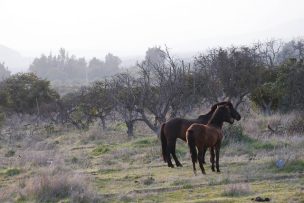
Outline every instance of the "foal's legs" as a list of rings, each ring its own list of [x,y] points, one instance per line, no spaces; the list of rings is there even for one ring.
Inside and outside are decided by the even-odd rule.
[[[203,154],[205,150],[204,147],[203,149],[198,151],[198,160],[202,173],[202,174],[206,174],[205,170],[203,166]]]
[[[210,147],[210,161],[212,165],[211,168],[214,173],[215,171],[215,166],[214,168],[215,163],[214,156],[215,158],[214,148],[212,147]]]
[[[172,149],[171,154],[172,152],[172,156],[175,162],[177,167],[182,167],[182,165],[177,158],[176,155],[175,151],[176,147],[176,142],[175,142]]]
[[[216,166],[217,172],[220,172],[219,165],[219,155],[220,151],[221,141],[219,141],[216,145],[215,147],[216,151]]]

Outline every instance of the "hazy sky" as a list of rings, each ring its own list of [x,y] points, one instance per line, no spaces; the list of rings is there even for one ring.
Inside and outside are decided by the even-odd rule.
[[[16,50],[26,56],[38,56],[42,53],[57,52],[60,47],[64,47],[70,52],[80,56],[84,55],[88,57],[94,56],[103,57],[108,51],[120,56],[144,55],[148,47],[165,44],[176,52],[197,52],[209,47],[251,42],[272,38],[290,38],[304,35],[304,0],[299,0],[0,0],[0,44]]]

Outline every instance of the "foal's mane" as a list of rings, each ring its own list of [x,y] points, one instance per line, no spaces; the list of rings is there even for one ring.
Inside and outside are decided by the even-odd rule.
[[[217,115],[219,110],[220,109],[226,106],[224,105],[227,105],[227,102],[220,102],[224,104],[220,105],[217,105],[216,108],[208,122],[207,125],[211,124],[211,121],[212,123],[215,118],[215,116],[219,116]]]

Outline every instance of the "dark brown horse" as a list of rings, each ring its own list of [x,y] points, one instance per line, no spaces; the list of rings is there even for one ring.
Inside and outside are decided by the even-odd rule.
[[[181,167],[182,165],[177,158],[175,153],[176,143],[177,138],[184,140],[182,141],[186,141],[186,130],[189,128],[191,124],[196,123],[203,124],[207,124],[212,115],[216,109],[218,105],[222,105],[227,104],[230,108],[233,113],[233,118],[237,120],[238,120],[242,119],[238,112],[234,110],[233,105],[229,102],[221,102],[212,106],[211,110],[206,114],[205,115],[201,115],[196,119],[192,119],[174,118],[165,123],[162,124],[161,129],[160,138],[161,136],[162,149],[162,153],[164,161],[168,163],[168,167],[174,167],[171,161],[171,159],[170,155],[172,154],[173,159],[175,160],[176,166]]]
[[[219,105],[214,112],[207,125],[201,124],[192,124],[188,129],[186,133],[186,137],[190,150],[194,173],[196,174],[195,164],[198,160],[202,173],[205,174],[205,170],[203,166],[204,155],[207,149],[210,148],[211,155],[210,160],[212,164],[212,171],[215,171],[214,166],[214,149],[215,147],[216,165],[217,172],[220,172],[219,167],[219,155],[221,143],[223,137],[222,128],[224,122],[229,122],[227,123],[233,124],[234,121],[233,114],[229,105],[225,104],[226,105]],[[198,153],[196,152],[198,148]]]

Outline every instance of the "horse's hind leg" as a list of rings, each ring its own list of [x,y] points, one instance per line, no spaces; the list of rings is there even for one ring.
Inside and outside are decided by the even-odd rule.
[[[204,148],[203,151],[202,157],[203,155],[202,159],[202,163],[205,164],[206,164],[205,160],[205,156],[207,148]]]
[[[215,162],[214,158],[215,158],[214,148],[212,146],[210,149],[210,161],[212,165],[211,168],[214,173],[215,171]]]
[[[182,167],[182,165],[177,158],[175,148],[176,150],[176,142],[173,146],[172,151],[172,156],[175,162],[177,167]]]
[[[202,173],[202,174],[206,174],[205,170],[203,166],[203,156],[204,148],[203,150],[198,152],[198,160]]]
[[[168,163],[168,167],[174,168],[174,165],[172,163],[170,153],[171,155],[174,145],[171,143],[173,142],[168,142],[166,153],[167,163]]]
[[[195,162],[196,161],[192,160],[193,166],[193,171],[195,175],[197,175],[196,171]]]
[[[215,150],[216,148],[216,166],[217,172],[220,172],[219,165],[219,159],[220,147],[221,143],[220,142],[216,145]]]

